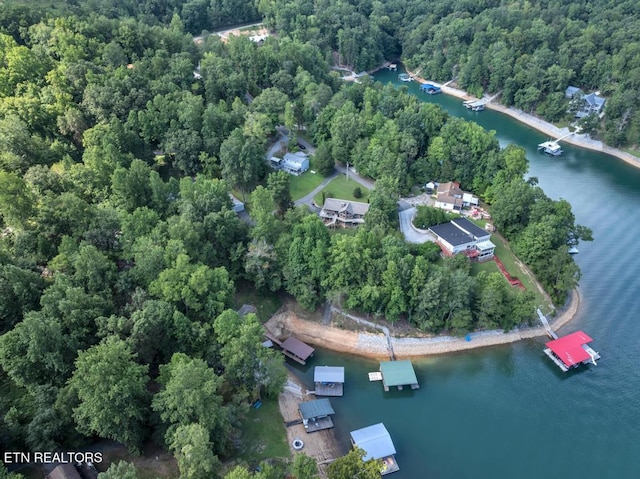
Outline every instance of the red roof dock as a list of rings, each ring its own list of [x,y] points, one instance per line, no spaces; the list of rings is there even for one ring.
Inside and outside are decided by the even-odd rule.
[[[596,359],[600,359],[600,355],[586,344],[592,342],[592,338],[582,331],[578,331],[560,338],[550,341],[546,343],[547,348],[543,351],[565,372],[572,368],[577,367],[581,364],[586,364],[590,362],[596,364]]]

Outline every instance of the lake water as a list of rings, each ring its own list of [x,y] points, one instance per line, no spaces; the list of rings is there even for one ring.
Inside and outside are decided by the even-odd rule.
[[[535,147],[547,137],[507,117],[489,110],[475,113],[463,108],[459,99],[442,95],[421,94],[415,82],[408,89],[423,100],[439,104],[448,111],[494,131],[502,146],[512,142],[525,148],[530,162],[530,176],[538,177],[540,185],[551,198],[566,198],[572,205],[577,222],[592,228],[595,242],[580,244],[576,259],[582,270],[580,289],[582,300],[576,319],[560,330],[561,336],[581,328],[594,339],[592,346],[603,356],[599,364],[563,374],[542,352],[545,338],[414,361],[421,389],[384,392],[380,382],[368,383],[367,372],[379,369],[375,361],[320,350],[307,368],[291,367],[312,390],[313,365],[346,365],[345,397],[331,400],[336,412],[336,434],[345,452],[349,446],[349,431],[383,421],[395,442],[400,471],[387,477],[395,479],[533,478],[640,478],[640,273],[640,171],[612,157],[563,144],[564,154],[554,158],[538,152]],[[397,83],[397,73],[382,71],[375,76],[378,81]],[[633,246],[638,236],[639,248]]]

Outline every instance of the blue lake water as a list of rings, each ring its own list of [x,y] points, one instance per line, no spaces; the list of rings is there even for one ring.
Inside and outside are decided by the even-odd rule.
[[[545,338],[414,361],[421,389],[384,392],[380,383],[370,383],[365,372],[377,370],[377,362],[321,350],[307,368],[291,367],[311,389],[313,365],[346,365],[345,397],[331,400],[336,412],[336,436],[345,451],[349,446],[348,431],[384,421],[396,445],[400,471],[392,475],[393,479],[533,478],[640,478],[640,248],[634,247],[635,238],[640,238],[640,171],[612,157],[563,144],[565,154],[554,158],[538,152],[535,147],[547,137],[505,116],[489,110],[475,113],[463,108],[460,100],[449,96],[420,94],[418,85],[412,82],[408,89],[423,100],[439,104],[448,111],[494,131],[502,146],[512,143],[525,147],[530,163],[530,176],[538,177],[540,185],[550,197],[568,199],[578,222],[592,228],[595,242],[581,244],[576,259],[583,272],[579,288],[582,299],[576,318],[559,332],[563,335],[581,328],[594,339],[592,346],[603,356],[599,364],[563,374],[542,352]],[[397,83],[397,73],[379,72],[376,80]]]

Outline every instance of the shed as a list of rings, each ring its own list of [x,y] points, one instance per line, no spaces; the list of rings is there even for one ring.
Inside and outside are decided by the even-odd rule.
[[[383,475],[400,470],[395,460],[396,450],[389,433],[383,423],[379,423],[364,428],[353,431],[350,433],[352,445],[365,451],[364,461],[375,459],[379,459],[383,461],[385,466],[382,472]]]
[[[330,366],[316,366],[314,370],[314,374],[315,392],[316,396],[343,396],[344,376],[344,367]]]
[[[414,369],[410,360],[400,360],[396,361],[388,361],[380,363],[380,370],[385,391],[389,391],[389,387],[397,386],[399,390],[402,390],[404,385],[409,385],[413,389],[418,389],[419,387],[416,375]]]
[[[334,426],[330,416],[336,413],[335,412],[328,398],[320,399],[299,403],[299,411],[302,418],[305,429],[308,433],[331,428]]]

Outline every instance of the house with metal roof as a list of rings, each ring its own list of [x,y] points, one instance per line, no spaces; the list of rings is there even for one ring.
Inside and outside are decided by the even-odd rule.
[[[571,99],[575,97],[576,95],[580,95],[582,93],[580,88],[573,86],[568,86],[566,90],[565,91],[565,98]]]
[[[284,342],[280,343],[284,354],[295,359],[303,364],[306,364],[306,360],[313,355],[314,351],[312,347],[292,336],[289,336]]]
[[[344,367],[330,366],[316,366],[314,369],[314,374],[315,392],[316,396],[343,396],[344,376]]]
[[[298,407],[306,432],[309,433],[325,429],[333,428],[334,426],[333,422],[330,416],[335,414],[329,399],[325,398],[299,403]]]
[[[476,225],[466,218],[457,218],[447,223],[432,226],[428,229],[436,238],[436,242],[441,248],[444,254],[448,256],[452,256],[459,253],[463,253],[472,260],[481,262],[494,258],[495,245],[490,240],[490,233]]]
[[[400,390],[402,390],[404,386],[409,386],[413,389],[418,389],[419,387],[418,381],[414,369],[410,360],[398,360],[394,361],[380,362],[380,371],[385,392],[389,390],[390,387],[396,387]]]
[[[381,460],[383,463],[382,475],[388,474],[400,470],[395,459],[396,450],[389,433],[383,423],[379,423],[361,429],[355,430],[350,432],[351,441],[353,446],[362,449],[365,453],[363,460],[367,461],[372,459]]]

